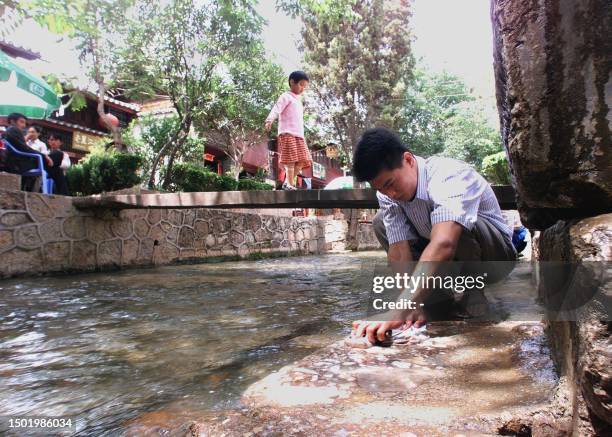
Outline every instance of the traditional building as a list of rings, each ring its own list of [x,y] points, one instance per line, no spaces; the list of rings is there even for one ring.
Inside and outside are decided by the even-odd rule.
[[[30,119],[30,124],[40,126],[44,129],[40,139],[45,142],[47,137],[52,133],[62,138],[64,144],[63,149],[70,157],[73,162],[77,161],[90,151],[92,146],[108,137],[109,133],[105,126],[100,122],[97,110],[98,99],[96,94],[92,92],[83,92],[86,102],[86,106],[78,111],[66,108],[60,116],[61,111],[57,111],[50,117],[43,119]],[[140,107],[135,104],[125,102],[105,95],[105,112],[113,114],[119,121],[119,126],[125,128],[138,114]],[[27,61],[35,61],[40,59],[41,55],[25,48],[16,46],[6,41],[0,41],[0,49],[6,54],[14,58],[21,58]],[[0,126],[7,126],[6,117],[0,116]],[[64,105],[68,100],[68,95],[63,98]]]
[[[264,141],[248,149],[243,158],[243,169],[247,174],[254,175],[260,170],[264,170],[267,174],[269,179],[278,185],[282,184],[285,171],[279,163],[279,158],[276,139]],[[311,179],[313,189],[317,189],[325,187],[332,180],[344,174],[339,161],[327,154],[328,150],[335,150],[331,144],[323,150],[312,152],[313,164],[311,168],[304,170],[302,176]],[[214,144],[207,144],[203,158],[203,164],[212,171],[222,174],[231,168],[231,162],[221,147]],[[140,103],[140,116],[151,115],[159,117],[163,117],[176,113],[169,97],[160,97]]]
[[[85,92],[86,106],[77,112],[67,108],[62,115],[55,115],[42,120],[33,120],[31,124],[37,124],[44,128],[43,141],[49,133],[57,134],[63,139],[64,149],[73,160],[78,160],[90,151],[92,146],[105,138],[110,141],[109,132],[101,122],[97,110],[98,98],[93,92]],[[124,102],[105,95],[105,112],[114,115],[119,121],[119,127],[125,129],[133,119],[137,118],[140,107],[136,104]]]

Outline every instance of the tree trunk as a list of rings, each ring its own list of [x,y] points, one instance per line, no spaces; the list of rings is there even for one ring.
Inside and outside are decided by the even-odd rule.
[[[160,159],[165,155],[167,151],[173,144],[177,142],[181,134],[184,130],[184,127],[187,126],[186,132],[188,132],[191,125],[191,117],[188,115],[190,111],[187,111],[177,130],[173,136],[168,140],[160,150],[156,156],[152,164],[151,169],[151,173],[147,184],[149,189],[153,189],[155,181],[155,176]]]
[[[122,141],[121,130],[118,126],[114,126],[108,119],[106,114],[104,111],[104,99],[106,91],[106,86],[104,82],[100,79],[97,80],[98,88],[98,97],[97,112],[99,116],[103,123],[111,133],[115,147],[120,151],[128,151]]]
[[[355,251],[358,249],[358,241],[357,237],[358,231],[359,210],[352,208],[350,214],[348,222],[347,249]]]
[[[241,163],[240,163],[236,160],[233,159],[232,162],[232,175],[237,182],[238,182],[241,169]]]
[[[187,135],[181,135],[177,140],[174,146],[171,151],[162,187],[165,190],[167,190],[172,180],[172,173],[173,165],[176,155],[187,139]]]

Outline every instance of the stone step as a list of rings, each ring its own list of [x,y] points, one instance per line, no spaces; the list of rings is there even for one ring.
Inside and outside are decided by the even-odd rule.
[[[266,377],[249,387],[242,397],[243,407],[226,411],[194,413],[188,418],[183,415],[179,429],[188,430],[192,435],[215,436],[319,435],[324,436],[473,436],[497,434],[501,431],[516,433],[524,427],[534,431],[538,429],[558,429],[566,424],[550,414],[557,381],[545,341],[542,325],[538,322],[507,322],[495,323],[437,322],[428,327],[429,338],[418,343],[366,349],[353,349],[339,341]],[[148,416],[132,423],[133,429],[142,431],[143,422],[151,421]],[[164,412],[152,412],[157,417]]]

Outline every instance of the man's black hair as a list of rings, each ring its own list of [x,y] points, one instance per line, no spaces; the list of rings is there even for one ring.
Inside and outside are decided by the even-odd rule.
[[[293,71],[289,76],[289,83],[291,86],[291,84],[292,79],[295,83],[299,83],[302,80],[310,81],[308,75],[303,71],[299,70],[297,71]]]
[[[354,154],[352,172],[358,182],[370,181],[377,177],[382,170],[392,170],[401,167],[404,153],[409,151],[408,147],[404,145],[398,135],[386,128],[373,128],[364,132],[357,144]]]
[[[40,135],[42,131],[42,128],[39,126],[37,125],[36,125],[29,126],[32,128]]]
[[[48,136],[47,140],[51,139],[52,138],[59,140],[63,142],[63,140],[58,134],[50,133]]]
[[[22,118],[27,121],[28,120],[27,117],[20,113],[12,113],[8,115],[7,120],[8,123],[11,124],[18,121],[18,120]]]

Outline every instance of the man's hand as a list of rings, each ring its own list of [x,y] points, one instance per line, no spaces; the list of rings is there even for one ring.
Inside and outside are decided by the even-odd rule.
[[[424,313],[421,308],[409,311],[399,318],[396,311],[385,313],[390,320],[382,321],[354,321],[353,324],[352,336],[357,337],[361,337],[366,336],[369,342],[374,344],[378,341],[384,341],[387,332],[393,329],[397,329],[401,327],[407,329],[414,325],[417,329],[427,323]]]
[[[266,121],[264,126],[266,131],[270,131],[272,124],[272,122],[270,121]]]
[[[54,164],[52,159],[48,156],[45,156],[46,161],[49,167],[53,167]]]

